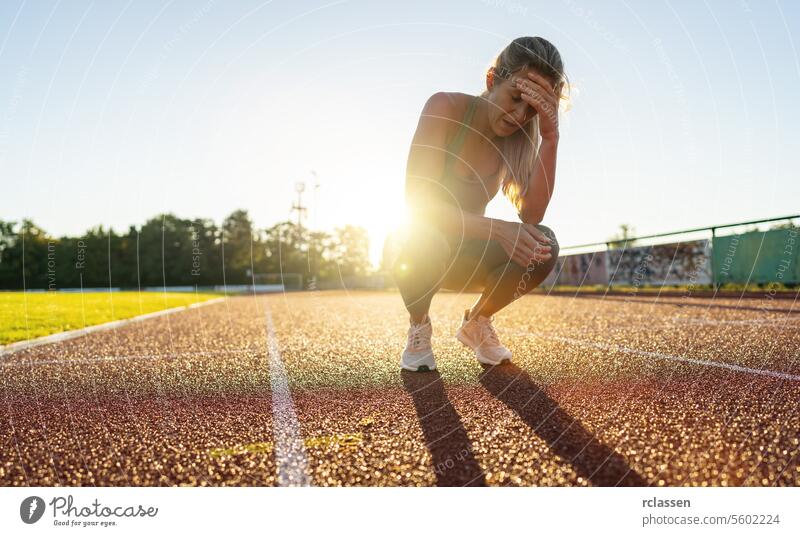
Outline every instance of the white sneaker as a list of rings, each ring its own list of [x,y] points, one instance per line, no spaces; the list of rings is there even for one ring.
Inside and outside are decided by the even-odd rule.
[[[417,372],[432,371],[436,369],[436,366],[431,345],[432,328],[430,318],[428,315],[425,322],[420,324],[413,324],[409,327],[407,344],[402,354],[400,365],[402,369]]]
[[[492,317],[477,316],[471,320],[467,320],[469,310],[467,310],[462,321],[462,326],[457,330],[456,338],[464,344],[474,350],[477,360],[481,363],[488,365],[497,365],[507,360],[511,360],[512,355],[511,351],[500,343],[496,333],[492,325]]]

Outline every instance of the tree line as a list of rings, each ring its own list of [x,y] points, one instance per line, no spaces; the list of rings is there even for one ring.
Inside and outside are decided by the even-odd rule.
[[[171,214],[159,214],[138,227],[130,226],[126,233],[119,234],[111,228],[94,227],[81,236],[54,237],[31,221],[9,222],[0,220],[0,289],[33,289],[54,290],[68,288],[112,287],[133,288],[157,286],[211,286],[271,282],[257,274],[299,273],[307,283],[313,277],[320,281],[337,280],[344,277],[368,275],[371,271],[368,236],[364,228],[349,225],[336,229],[331,233],[311,230],[290,221],[281,222],[265,229],[255,228],[247,212],[239,209],[224,219],[219,227],[210,218],[184,219]]]

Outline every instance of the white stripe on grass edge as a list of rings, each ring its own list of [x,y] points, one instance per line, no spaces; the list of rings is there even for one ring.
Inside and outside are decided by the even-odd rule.
[[[777,378],[792,381],[800,381],[800,376],[774,371],[762,369],[756,369],[727,363],[677,356],[656,352],[635,349],[617,345],[612,345],[587,341],[565,337],[553,336],[547,336],[535,334],[535,335],[550,339],[586,347],[592,347],[605,350],[609,350],[666,360],[684,362],[698,365],[722,368],[735,371]]]
[[[286,371],[280,353],[270,311],[265,308],[265,319],[267,331],[267,341],[272,395],[273,433],[275,459],[278,470],[278,486],[311,486],[312,482],[308,470],[308,463],[303,441],[289,386]]]

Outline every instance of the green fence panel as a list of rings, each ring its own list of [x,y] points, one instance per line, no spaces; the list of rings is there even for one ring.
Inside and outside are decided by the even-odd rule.
[[[782,229],[763,232],[752,232],[736,235],[714,237],[712,246],[714,282],[718,284],[733,283],[741,284],[754,283],[769,283],[774,282],[788,284],[800,284],[800,234],[797,229]]]

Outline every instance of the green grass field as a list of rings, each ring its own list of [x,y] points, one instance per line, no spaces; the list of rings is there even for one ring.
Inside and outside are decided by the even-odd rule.
[[[188,305],[219,297],[216,293],[178,293],[120,291],[114,292],[69,293],[49,292],[0,292],[0,346],[15,342],[117,320],[125,319],[148,313],[175,307]]]

